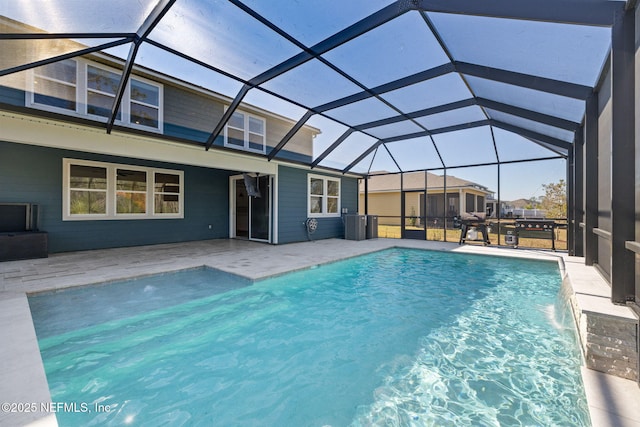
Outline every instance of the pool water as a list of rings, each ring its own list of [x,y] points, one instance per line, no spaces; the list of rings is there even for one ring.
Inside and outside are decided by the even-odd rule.
[[[560,278],[557,263],[416,250],[392,249],[252,283],[218,271],[205,268],[134,280],[119,284],[89,287],[30,297],[30,303],[53,401],[104,405],[109,412],[57,412],[60,426],[116,425],[325,426],[440,426],[555,425],[590,426],[590,422],[580,374],[580,354],[571,320],[559,298]]]

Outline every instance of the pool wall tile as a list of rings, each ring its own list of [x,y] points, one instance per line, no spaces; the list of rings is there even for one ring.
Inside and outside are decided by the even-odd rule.
[[[586,367],[594,370],[630,380],[638,381],[638,319],[631,308],[610,303],[610,289],[608,285],[595,269],[584,269],[584,265],[578,265],[572,259],[566,262],[566,274],[563,280],[563,289],[569,300],[580,338],[581,345]]]

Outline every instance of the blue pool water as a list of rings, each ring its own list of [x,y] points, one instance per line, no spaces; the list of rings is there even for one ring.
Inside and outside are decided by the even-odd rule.
[[[58,412],[60,426],[115,425],[158,426],[162,425],[279,426],[552,426],[590,426],[580,373],[580,355],[570,318],[558,300],[561,281],[556,263],[412,250],[393,249],[252,283],[221,272],[204,268],[103,286],[96,286],[30,297],[30,303],[53,401],[85,403],[92,412]],[[95,412],[96,402],[110,411]]]

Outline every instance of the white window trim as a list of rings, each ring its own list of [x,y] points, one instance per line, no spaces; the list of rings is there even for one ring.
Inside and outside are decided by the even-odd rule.
[[[320,175],[308,174],[307,187],[307,213],[308,217],[313,217],[317,218],[322,217],[324,218],[329,217],[341,217],[341,200],[342,196],[341,183],[341,179],[336,177]],[[323,181],[323,192],[322,213],[311,213],[311,179],[318,179]],[[328,181],[334,181],[338,182],[338,196],[328,196]],[[327,213],[329,197],[337,198],[338,204],[336,213]]]
[[[121,119],[115,121],[116,124],[141,130],[158,133],[163,133],[164,101],[164,86],[154,81],[135,75],[131,75],[128,82],[120,104],[121,115]],[[90,66],[121,75],[122,70],[107,66],[96,62],[73,58],[72,61],[76,62],[76,82],[75,86],[76,94],[76,110],[74,111],[35,102],[35,95],[34,80],[35,76],[34,69],[30,69],[26,74],[28,79],[25,94],[25,102],[27,107],[52,112],[83,118],[89,118],[97,121],[106,122],[107,118],[100,116],[89,114],[87,105],[88,97],[88,66]],[[138,124],[131,122],[131,79],[145,83],[158,88],[158,128]],[[132,101],[136,103],[156,108],[156,106],[135,100]]]
[[[225,125],[224,130],[224,146],[235,149],[264,154],[266,154],[267,138],[267,122],[265,118],[239,109],[234,112],[236,112],[244,115],[244,146],[242,147],[238,145],[228,143],[228,128],[229,126],[228,121]],[[254,132],[250,132],[249,127],[249,122],[250,118],[260,120],[263,124],[263,142],[262,149],[255,149],[250,147],[250,134],[260,135]],[[225,106],[225,112],[229,107]],[[232,127],[234,129],[239,130],[238,128]]]
[[[74,87],[76,95],[76,109],[75,111],[50,105],[37,103],[35,100],[36,93],[35,88],[35,82],[36,76],[35,69],[29,69],[26,74],[27,80],[25,95],[25,103],[27,107],[38,109],[45,111],[54,112],[70,115],[81,116],[78,112],[80,101],[78,95],[80,92],[79,88],[81,77],[80,65],[77,59],[69,59],[76,63],[76,83],[74,84],[60,80],[47,78],[49,80],[61,83],[69,86]]]
[[[132,75],[127,83],[127,88],[125,92],[126,98],[126,109],[127,113],[126,115],[127,121],[126,126],[133,128],[152,131],[160,133],[163,133],[164,101],[164,86],[158,83],[139,76]],[[137,124],[131,121],[131,102],[141,105],[150,107],[158,110],[158,128]],[[135,80],[155,87],[158,89],[158,106],[153,105],[142,101],[131,99],[131,80]],[[123,97],[122,104],[123,112],[124,110],[125,96]]]
[[[151,168],[131,165],[63,158],[63,216],[63,221],[143,219],[184,219],[184,171],[178,170]],[[70,214],[70,173],[71,165],[76,165],[106,168],[107,172],[107,181],[106,214]],[[117,181],[116,169],[123,169],[147,172],[146,191],[146,213],[132,213],[120,214],[116,213]],[[179,213],[155,213],[155,173],[162,173],[178,175],[180,180],[179,191]]]

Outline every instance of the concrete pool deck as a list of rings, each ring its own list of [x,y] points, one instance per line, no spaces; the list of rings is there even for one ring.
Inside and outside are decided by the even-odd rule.
[[[572,277],[575,293],[584,292],[584,298],[602,298],[601,305],[606,305],[606,284],[591,267],[586,267],[583,260],[560,253],[532,250],[501,248],[428,241],[386,239],[355,241],[331,239],[282,245],[271,245],[239,240],[217,240],[56,254],[44,259],[4,262],[0,264],[0,345],[0,403],[14,404],[7,412],[5,405],[0,413],[0,426],[57,426],[54,412],[58,407],[49,405],[51,399],[27,300],[26,294],[120,280],[137,276],[156,274],[205,265],[252,279],[257,279],[394,247],[404,247],[535,259],[562,260],[561,264]],[[582,371],[593,427],[640,427],[640,389],[635,382],[583,368]],[[602,310],[616,312],[626,308],[610,304]]]

